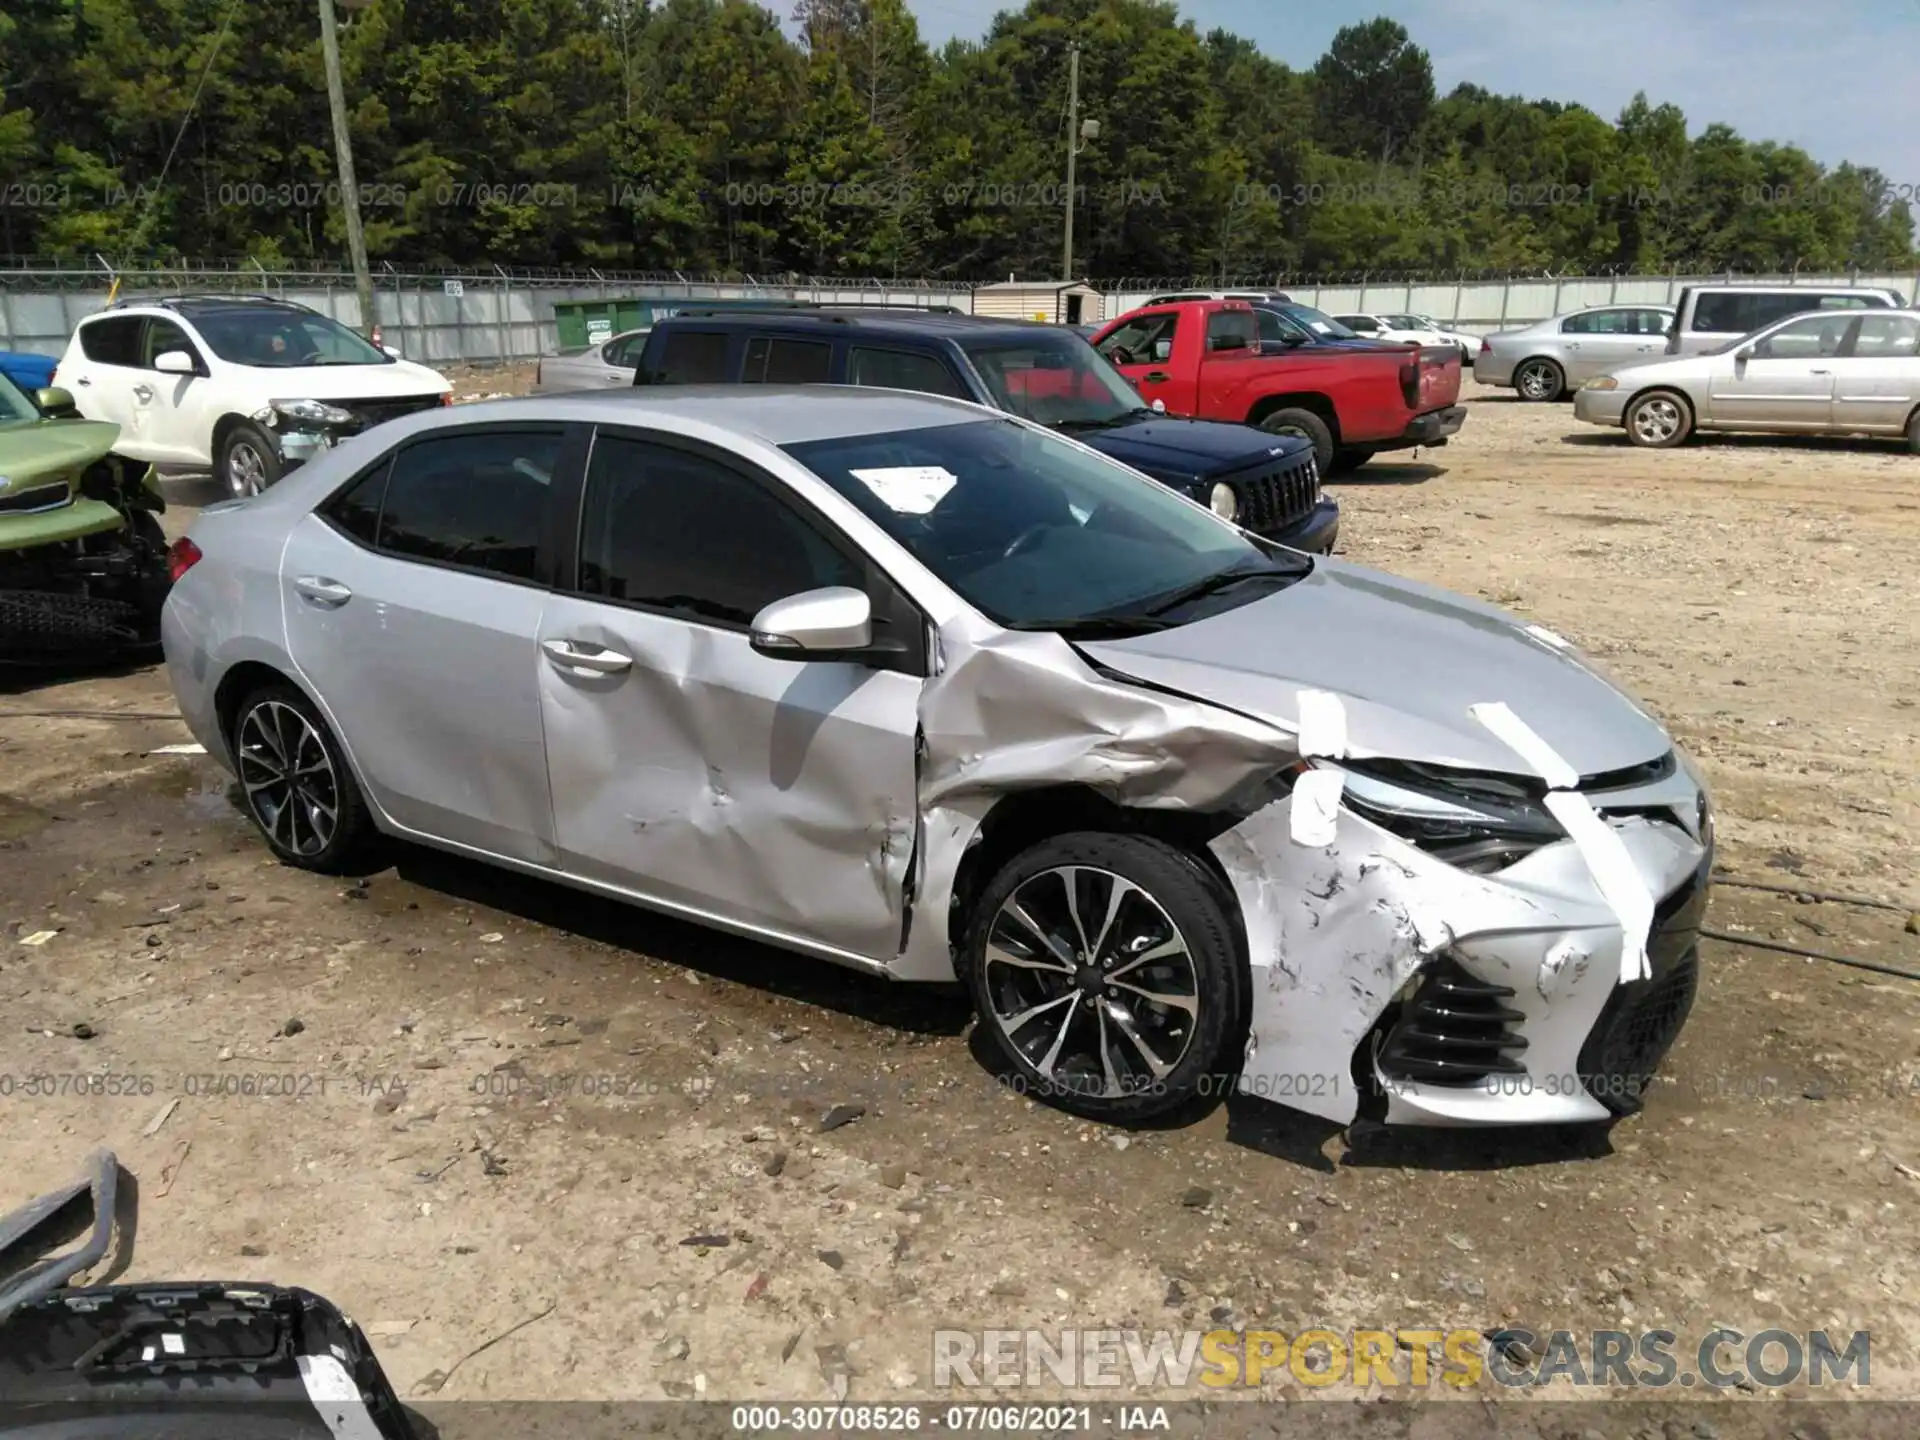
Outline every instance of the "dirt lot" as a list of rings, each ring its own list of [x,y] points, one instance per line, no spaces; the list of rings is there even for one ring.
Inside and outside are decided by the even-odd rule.
[[[75,1092],[0,1097],[0,1172],[15,1199],[63,1182],[95,1144],[110,1143],[143,1181],[135,1277],[206,1275],[297,1283],[328,1293],[370,1329],[401,1394],[416,1397],[483,1340],[540,1317],[455,1370],[439,1398],[814,1398],[931,1396],[931,1330],[998,1326],[1671,1327],[1688,1345],[1711,1328],[1872,1331],[1872,1393],[1920,1399],[1920,983],[1712,942],[1699,1003],[1649,1110],[1603,1137],[1415,1134],[1359,1149],[1283,1110],[1233,1103],[1188,1128],[1127,1133],[1085,1125],[1003,1091],[969,1050],[963,1006],[421,852],[352,886],[276,866],[235,811],[209,762],[148,753],[185,738],[159,670],[50,682],[0,677],[0,1073],[106,1077]],[[1715,441],[1649,454],[1542,407],[1469,385],[1472,418],[1451,447],[1374,464],[1340,487],[1347,557],[1488,597],[1575,638],[1660,711],[1711,776],[1727,874],[1919,902],[1920,458],[1859,444]],[[1721,887],[1709,924],[1920,969],[1905,914]],[[825,1131],[824,1111],[864,1104],[853,1122]]]

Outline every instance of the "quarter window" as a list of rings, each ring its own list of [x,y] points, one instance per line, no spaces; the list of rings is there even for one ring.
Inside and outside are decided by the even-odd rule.
[[[1209,353],[1256,348],[1258,337],[1257,325],[1252,310],[1216,312],[1209,316],[1207,330]]]
[[[692,620],[745,630],[764,606],[791,595],[826,586],[865,588],[865,572],[766,486],[704,455],[637,439],[605,434],[596,439],[588,473],[581,536],[579,588],[585,594],[678,614]]]
[[[961,398],[969,398],[945,363],[935,356],[912,352],[855,347],[851,352],[849,366],[849,382],[855,385],[891,388]]]
[[[514,580],[535,581],[540,540],[546,526],[548,499],[563,439],[560,431],[485,430],[422,440],[396,453],[386,485],[376,535],[376,547],[390,554],[481,571]]]
[[[93,321],[82,325],[79,332],[82,350],[87,359],[102,364],[134,368],[139,366],[138,350],[141,320],[138,316],[119,316]]]

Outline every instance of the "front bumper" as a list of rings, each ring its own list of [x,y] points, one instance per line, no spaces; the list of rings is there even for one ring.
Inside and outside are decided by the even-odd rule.
[[[1633,1111],[1692,1002],[1697,927],[1706,902],[1712,843],[1683,818],[1697,814],[1699,792],[1683,770],[1638,791],[1605,796],[1609,810],[1665,811],[1673,820],[1641,814],[1609,820],[1657,907],[1647,945],[1652,978],[1622,984],[1623,926],[1572,840],[1559,841],[1494,874],[1474,874],[1449,865],[1342,807],[1332,844],[1310,847],[1292,838],[1289,797],[1272,802],[1211,842],[1242,908],[1253,980],[1251,1024],[1240,1090],[1345,1124],[1364,1115],[1394,1124],[1453,1126],[1595,1122]]]
[[[270,432],[274,437],[283,467],[290,470],[318,457],[338,444],[345,434],[328,431],[304,430],[275,430]]]
[[[1382,442],[1367,441],[1366,449],[1386,450],[1445,444],[1446,440],[1461,429],[1467,417],[1465,406],[1453,405],[1415,417],[1398,437]]]
[[[1630,394],[1623,389],[1601,390],[1583,388],[1574,395],[1574,417],[1588,423],[1617,427],[1622,426],[1624,413]]]
[[[1316,554],[1331,554],[1339,534],[1340,514],[1337,500],[1323,496],[1309,513],[1291,525],[1269,531],[1257,532],[1264,538],[1293,549]]]

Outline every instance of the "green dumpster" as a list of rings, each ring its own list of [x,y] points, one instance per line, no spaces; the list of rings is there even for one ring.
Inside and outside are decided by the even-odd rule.
[[[561,352],[582,350],[604,342],[617,334],[644,327],[648,322],[648,308],[645,302],[632,298],[602,300],[559,301],[554,307]]]

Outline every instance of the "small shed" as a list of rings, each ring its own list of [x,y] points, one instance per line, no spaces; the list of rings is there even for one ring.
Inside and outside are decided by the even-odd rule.
[[[1084,282],[1058,281],[1009,281],[977,287],[972,293],[973,314],[998,318],[1030,320],[1060,324],[1096,324],[1102,320],[1102,295]]]

